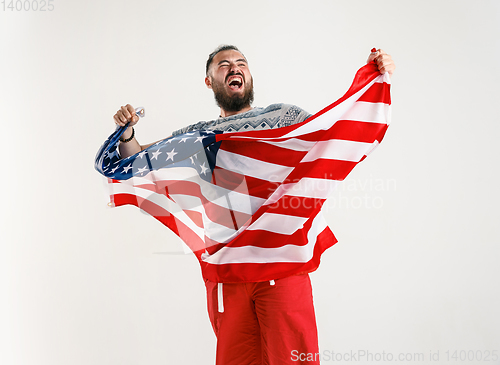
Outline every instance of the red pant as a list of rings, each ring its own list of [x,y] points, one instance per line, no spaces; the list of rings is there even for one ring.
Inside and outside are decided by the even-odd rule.
[[[319,354],[316,323],[313,304],[312,291],[309,275],[305,274],[277,280],[273,282],[217,284],[206,280],[208,310],[209,316],[215,333],[217,337],[217,365],[267,365],[300,364],[319,364],[319,361],[298,361],[301,353],[304,359],[308,353]]]

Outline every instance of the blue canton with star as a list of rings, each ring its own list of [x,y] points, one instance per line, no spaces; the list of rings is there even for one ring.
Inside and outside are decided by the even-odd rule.
[[[194,169],[203,180],[210,181],[212,177],[212,172],[215,166],[216,156],[221,142],[216,142],[216,135],[222,133],[221,131],[196,131],[175,136],[161,141],[134,155],[122,159],[118,151],[119,139],[128,126],[118,128],[106,141],[98,151],[95,162],[95,169],[106,177],[118,180],[125,180],[137,176],[144,176],[150,172],[165,168],[182,167],[188,167]]]

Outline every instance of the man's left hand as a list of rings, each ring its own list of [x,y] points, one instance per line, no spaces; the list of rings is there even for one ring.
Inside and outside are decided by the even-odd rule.
[[[374,60],[377,65],[379,70],[382,74],[386,72],[388,72],[391,77],[396,67],[392,59],[392,57],[379,48],[378,50],[374,50],[369,56],[367,62],[368,63]]]

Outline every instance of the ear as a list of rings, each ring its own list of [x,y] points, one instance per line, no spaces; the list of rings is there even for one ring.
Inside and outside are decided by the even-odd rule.
[[[205,78],[205,82],[206,86],[210,89],[212,89],[212,83],[209,76],[206,76]]]

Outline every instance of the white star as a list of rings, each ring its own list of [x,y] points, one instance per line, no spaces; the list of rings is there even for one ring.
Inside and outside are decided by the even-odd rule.
[[[128,173],[128,170],[132,168],[131,166],[132,164],[129,165],[123,168],[123,172],[126,173]]]
[[[175,151],[175,147],[172,151],[168,152],[167,153],[168,156],[166,160],[167,162],[169,159],[173,159],[171,160],[174,161],[174,156],[178,153],[173,151]]]
[[[141,168],[138,169],[137,173],[139,174],[143,173],[148,170],[148,166],[146,165],[145,167]]]
[[[208,137],[206,136],[200,136],[202,137],[197,137],[194,143],[199,142],[201,142],[202,144],[203,139]]]
[[[173,139],[173,137],[169,139],[165,142],[167,143],[171,143]]]
[[[189,138],[186,137],[182,138],[179,142],[179,143],[186,142],[186,140]]]
[[[146,154],[148,153],[144,150],[145,151],[143,151],[138,154],[138,158],[139,156],[142,160],[142,157]]]
[[[190,156],[190,160],[193,165],[194,163],[194,161],[193,156]]]
[[[154,151],[153,154],[152,158],[150,159],[156,159],[157,161],[157,157],[163,152],[161,152],[157,150],[158,151]]]
[[[115,155],[116,156],[118,157],[119,155],[117,150],[114,150],[114,151],[108,154],[108,158],[112,159]]]
[[[205,162],[199,167],[203,170],[199,173],[205,174],[203,175],[206,175],[206,171],[209,170],[206,166],[205,168]]]
[[[111,170],[110,173],[114,173],[118,168],[120,166],[117,166]]]

